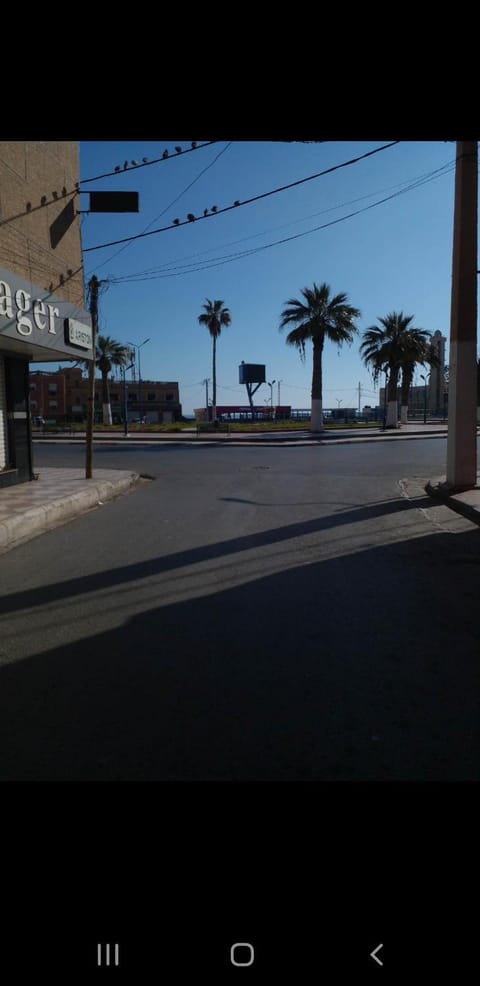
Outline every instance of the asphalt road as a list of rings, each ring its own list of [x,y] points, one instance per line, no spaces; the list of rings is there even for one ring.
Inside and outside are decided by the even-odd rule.
[[[286,448],[101,447],[94,453],[97,466],[130,469],[155,477],[136,490],[9,552],[0,562],[3,593],[0,604],[0,779],[37,780],[338,781],[413,781],[478,780],[479,752],[478,652],[479,528],[424,494],[424,481],[445,472],[446,441],[435,439],[372,444]],[[84,452],[79,446],[35,446],[35,465],[82,465]]]

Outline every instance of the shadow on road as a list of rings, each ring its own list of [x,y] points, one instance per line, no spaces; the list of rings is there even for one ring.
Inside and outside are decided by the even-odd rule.
[[[148,609],[120,627],[3,667],[0,676],[0,780],[261,781],[478,781],[479,745],[478,656],[478,596],[480,590],[477,530],[453,536],[438,533],[294,568],[204,596]],[[344,522],[347,515],[375,516],[383,510],[408,509],[395,503],[275,530],[86,579],[72,580],[64,594],[115,584],[224,553]],[[14,599],[18,607],[61,595],[63,587],[49,586],[40,595],[27,592]]]
[[[11,594],[0,600],[0,615],[66,598],[149,577],[201,562],[214,560],[220,557],[254,549],[345,525],[383,517],[420,507],[424,509],[437,506],[432,498],[422,497],[409,499],[393,499],[369,505],[351,508],[310,520],[284,525],[263,531],[158,557],[154,559],[96,573]],[[248,500],[237,500],[242,503],[254,503]]]

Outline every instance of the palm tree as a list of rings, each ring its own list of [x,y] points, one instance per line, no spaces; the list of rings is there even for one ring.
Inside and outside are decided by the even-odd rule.
[[[431,341],[431,334],[426,330],[416,329],[407,330],[408,339],[405,340],[404,351],[404,357],[401,363],[401,424],[407,424],[409,394],[416,365],[420,364],[423,366],[440,367],[440,359]]]
[[[386,427],[398,427],[398,417],[397,393],[399,376],[401,372],[405,389],[402,396],[408,403],[408,392],[416,362],[424,363],[437,360],[429,344],[430,332],[410,326],[414,315],[406,315],[402,312],[393,312],[382,318],[377,318],[381,326],[372,326],[364,331],[360,351],[365,364],[371,368],[374,384],[378,381],[381,372],[385,372],[388,376],[387,390],[388,396]]]
[[[206,298],[206,304],[203,305],[205,312],[198,316],[198,322],[202,325],[206,325],[213,340],[212,381],[212,419],[216,420],[216,342],[221,333],[222,327],[231,325],[231,317],[229,309],[225,307],[223,300],[217,300],[211,301]]]
[[[130,357],[130,350],[109,336],[98,335],[96,342],[96,357],[95,361],[96,365],[100,370],[102,377],[102,393],[103,425],[112,425],[112,419],[109,390],[109,383],[108,378],[113,366],[125,365],[128,361]],[[88,369],[89,361],[83,361],[85,365]]]
[[[304,301],[293,298],[285,302],[287,306],[281,314],[280,330],[292,325],[297,326],[288,333],[286,343],[299,348],[301,359],[305,360],[305,345],[310,340],[313,345],[313,364],[311,398],[311,432],[323,431],[322,391],[322,357],[325,339],[329,339],[340,347],[344,342],[351,344],[357,328],[353,320],[361,317],[361,312],[347,303],[347,295],[343,293],[330,297],[330,288],[325,282],[319,286],[315,282],[312,288],[305,287],[301,291]]]

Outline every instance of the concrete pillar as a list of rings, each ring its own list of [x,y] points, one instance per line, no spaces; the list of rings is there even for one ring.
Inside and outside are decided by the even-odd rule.
[[[476,447],[476,337],[477,307],[477,207],[478,154],[476,141],[458,141],[457,145],[454,220],[451,306],[449,401],[447,451],[447,485],[454,490],[468,489],[476,485],[477,464]]]

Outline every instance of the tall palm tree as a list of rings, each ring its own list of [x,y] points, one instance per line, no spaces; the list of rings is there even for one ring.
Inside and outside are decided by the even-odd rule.
[[[405,387],[408,391],[416,362],[424,363],[428,361],[430,332],[410,326],[414,315],[406,315],[401,311],[391,313],[383,318],[377,318],[381,326],[372,326],[364,331],[360,351],[365,364],[370,367],[374,382],[378,381],[381,371],[388,375],[387,391],[388,397],[386,427],[398,427],[398,415],[397,392],[400,373],[405,374]]]
[[[130,350],[109,336],[98,335],[96,342],[96,357],[95,362],[101,373],[102,377],[102,397],[103,425],[112,425],[112,418],[109,389],[109,382],[108,378],[113,366],[125,365],[129,361],[130,355]],[[88,369],[89,361],[82,361]]]
[[[344,342],[351,344],[357,328],[353,321],[361,316],[361,312],[347,303],[347,296],[344,292],[331,297],[330,288],[326,283],[319,285],[314,283],[312,288],[306,287],[300,290],[304,301],[294,298],[290,299],[285,303],[287,307],[281,313],[280,331],[289,326],[295,326],[286,337],[286,343],[299,348],[301,359],[305,360],[305,345],[310,340],[313,346],[313,362],[311,400],[311,432],[323,431],[322,388],[322,357],[325,339],[329,339],[340,347]]]
[[[207,326],[213,341],[212,376],[212,419],[216,420],[216,342],[221,333],[222,327],[231,325],[231,317],[229,309],[224,306],[223,300],[217,300],[211,301],[206,298],[206,304],[202,305],[205,310],[198,318],[199,324]]]

